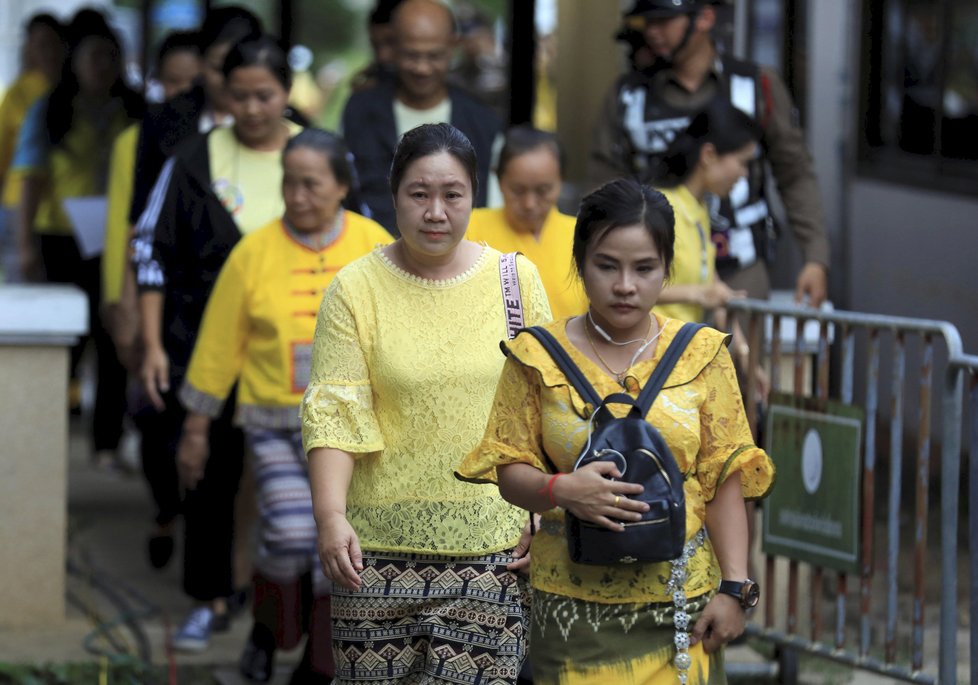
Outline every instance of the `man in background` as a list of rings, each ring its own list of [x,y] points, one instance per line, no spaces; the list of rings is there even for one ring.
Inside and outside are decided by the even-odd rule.
[[[458,42],[455,20],[449,8],[436,0],[405,0],[394,12],[392,21],[395,41],[394,59],[396,78],[394,83],[381,81],[352,95],[346,105],[342,121],[343,134],[355,158],[361,184],[362,197],[372,217],[393,234],[397,235],[394,208],[387,179],[397,141],[404,132],[426,123],[449,123],[465,133],[477,152],[479,187],[474,206],[485,206],[493,146],[501,131],[501,124],[493,111],[462,90],[447,83],[452,54]]]
[[[597,124],[589,161],[589,180],[594,185],[618,176],[636,176],[646,182],[654,181],[659,160],[672,140],[713,98],[724,98],[757,120],[763,131],[759,157],[751,162],[747,177],[738,182],[727,198],[717,198],[711,210],[712,238],[717,247],[717,274],[730,288],[746,290],[751,297],[766,299],[770,290],[768,265],[772,260],[776,233],[766,191],[767,167],[771,169],[786,210],[788,221],[805,259],[796,283],[796,300],[817,307],[826,299],[829,246],[811,157],[797,122],[797,113],[782,79],[770,69],[719,52],[710,34],[716,22],[715,0],[637,0],[625,16],[629,31],[641,33],[651,54],[652,64],[622,76],[609,93]]]

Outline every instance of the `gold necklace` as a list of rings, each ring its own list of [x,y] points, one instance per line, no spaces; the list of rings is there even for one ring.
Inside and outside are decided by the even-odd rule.
[[[625,388],[625,382],[626,374],[630,367],[626,368],[620,372],[616,372],[599,353],[591,335],[587,322],[586,320],[584,323],[585,333],[592,350],[595,354],[601,363],[611,374],[615,376],[619,385]]]

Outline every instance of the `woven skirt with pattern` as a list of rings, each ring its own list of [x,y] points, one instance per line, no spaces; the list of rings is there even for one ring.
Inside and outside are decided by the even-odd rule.
[[[680,679],[672,662],[677,652],[674,645],[673,608],[671,603],[601,604],[535,590],[532,594],[532,619],[530,660],[535,685],[677,685]],[[722,650],[708,656],[699,644],[689,649],[692,664],[688,671],[688,685],[726,685]],[[689,601],[687,609],[694,621],[699,617],[709,598],[703,596]]]
[[[529,616],[529,591],[525,580],[505,567],[515,559],[506,552],[476,557],[462,557],[365,551],[360,590],[354,592],[334,586],[332,606],[336,685],[348,683],[388,685],[393,683],[506,685],[515,683],[526,651]]]

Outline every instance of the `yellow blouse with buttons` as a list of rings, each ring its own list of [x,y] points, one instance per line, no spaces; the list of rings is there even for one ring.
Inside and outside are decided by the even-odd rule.
[[[705,525],[706,505],[729,475],[739,470],[745,499],[762,498],[773,485],[774,467],[768,455],[754,444],[746,419],[733,365],[727,351],[728,335],[706,328],[691,341],[647,415],[669,445],[685,478],[687,541]],[[524,462],[546,472],[545,453],[562,472],[570,471],[588,436],[587,408],[548,354],[533,337],[525,333],[506,345],[509,353],[497,389],[490,421],[482,441],[462,462],[457,476],[473,482],[496,482],[496,466]],[[531,583],[534,588],[554,594],[607,604],[672,601],[663,584],[670,574],[670,563],[604,566],[576,564],[569,559],[562,510],[553,509],[543,513],[541,527],[533,539],[531,549]],[[602,397],[622,390],[618,383],[572,345],[565,332],[566,319],[545,326],[557,339]],[[719,585],[719,567],[709,542],[696,551],[688,566],[687,595],[692,598],[711,591]],[[636,363],[625,380],[626,391],[635,398],[683,323],[657,316],[662,332],[652,359]],[[621,405],[611,405],[610,410],[619,417],[628,409]]]
[[[209,300],[180,398],[192,410],[217,416],[236,379],[238,383],[238,422],[252,426],[272,428],[299,428],[298,408],[308,380],[312,341],[322,296],[340,268],[393,239],[388,232],[372,220],[351,211],[343,211],[341,232],[332,243],[318,250],[299,242],[279,219],[244,237],[231,253],[220,274]]]

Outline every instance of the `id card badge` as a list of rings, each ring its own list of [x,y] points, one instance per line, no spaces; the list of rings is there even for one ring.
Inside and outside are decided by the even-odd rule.
[[[313,342],[293,342],[291,346],[292,393],[304,393],[310,381],[311,375]]]

